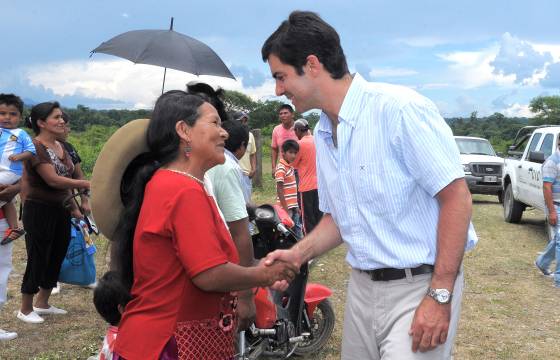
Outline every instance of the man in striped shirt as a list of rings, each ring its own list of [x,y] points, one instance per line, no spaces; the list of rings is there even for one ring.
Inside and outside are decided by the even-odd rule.
[[[289,139],[281,145],[281,158],[276,167],[274,175],[277,183],[277,204],[281,206],[290,216],[294,222],[294,231],[299,239],[303,236],[301,218],[298,204],[297,195],[298,191],[294,167],[291,165],[297,156],[299,149],[299,145],[295,140]]]
[[[314,13],[295,10],[266,41],[262,48],[262,59],[268,63],[276,83],[276,95],[286,95],[300,113],[313,109],[323,110],[314,132],[317,155],[317,173],[320,210],[325,214],[314,230],[289,250],[279,250],[268,255],[267,264],[279,259],[299,265],[334,248],[344,242],[348,249],[347,260],[352,269],[348,286],[341,359],[450,359],[458,322],[463,288],[463,271],[461,266],[464,253],[476,244],[477,238],[471,223],[472,202],[451,131],[432,102],[411,89],[395,85],[367,82],[358,74],[350,75],[337,31]],[[286,284],[277,283],[275,289],[285,288]]]

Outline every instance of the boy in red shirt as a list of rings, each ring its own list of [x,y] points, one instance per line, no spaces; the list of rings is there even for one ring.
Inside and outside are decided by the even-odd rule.
[[[294,226],[293,230],[298,238],[298,239],[303,237],[301,220],[297,197],[298,191],[294,168],[291,165],[297,156],[299,149],[299,145],[295,140],[289,139],[282,144],[281,151],[281,158],[276,167],[275,173],[275,177],[277,184],[277,204],[281,206],[290,216],[294,222]]]

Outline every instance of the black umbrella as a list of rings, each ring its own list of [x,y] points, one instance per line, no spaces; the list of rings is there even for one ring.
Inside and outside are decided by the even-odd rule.
[[[126,32],[104,42],[92,51],[90,57],[94,53],[103,53],[118,56],[136,63],[155,65],[165,68],[164,73],[162,93],[165,85],[165,76],[167,68],[178,70],[198,75],[210,75],[226,77],[236,79],[217,54],[207,45],[189,36],[173,31],[173,17],[169,30],[138,30]]]

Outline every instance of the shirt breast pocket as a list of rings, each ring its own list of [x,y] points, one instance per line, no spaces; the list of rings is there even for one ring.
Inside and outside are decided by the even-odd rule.
[[[396,216],[404,210],[406,202],[406,183],[395,169],[391,169],[388,164],[380,163],[369,163],[356,165],[353,173],[357,175],[354,179],[356,192],[355,194],[357,203],[363,206],[367,206],[369,211],[377,215],[392,215]]]

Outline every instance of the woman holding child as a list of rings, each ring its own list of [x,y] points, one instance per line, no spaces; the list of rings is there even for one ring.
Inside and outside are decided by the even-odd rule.
[[[73,188],[89,189],[89,181],[73,179],[75,168],[67,152],[57,139],[66,130],[60,106],[57,102],[45,102],[32,107],[29,122],[36,136],[33,140],[36,152],[30,159],[25,161],[25,169],[22,179],[23,222],[26,233],[27,264],[21,287],[22,297],[21,308],[16,317],[27,323],[41,323],[45,320],[40,315],[66,314],[66,311],[48,304],[52,288],[56,286],[62,262],[66,253],[70,239],[70,216],[81,217],[77,207],[69,210],[62,204]],[[36,294],[35,304],[32,303]]]
[[[239,266],[237,250],[213,199],[208,194],[203,180],[206,170],[224,162],[224,143],[227,137],[216,110],[205,98],[180,91],[169,91],[158,99],[148,125],[146,138],[149,151],[136,157],[127,167],[123,177],[120,196],[125,209],[113,238],[116,242],[116,252],[113,258],[124,283],[131,291],[132,298],[126,306],[116,339],[114,359],[151,359],[166,358],[176,345],[178,359],[232,359],[234,355],[236,291],[270,285],[276,280],[293,278],[297,270],[285,263],[276,263],[270,267],[262,265],[249,268]],[[96,216],[96,202],[94,198],[93,209]],[[112,144],[120,142],[115,138]]]

